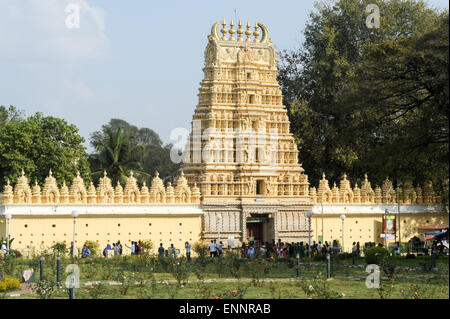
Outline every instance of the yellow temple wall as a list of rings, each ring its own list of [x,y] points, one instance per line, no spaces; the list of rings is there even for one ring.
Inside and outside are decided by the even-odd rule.
[[[161,242],[166,250],[172,243],[182,254],[186,253],[184,248],[186,240],[192,243],[200,240],[202,220],[202,215],[145,215],[147,216],[114,214],[106,216],[80,216],[76,218],[76,248],[81,249],[86,240],[97,242],[101,251],[105,248],[108,243],[112,244],[120,240],[123,246],[123,254],[130,254],[130,249],[124,245],[130,246],[131,241],[146,240],[152,240],[154,248],[152,252],[156,253]],[[67,215],[65,216],[13,216],[10,221],[10,234],[14,241],[11,247],[22,252],[26,256],[30,256],[48,249],[57,242],[65,242],[69,249],[73,238],[73,216]],[[0,222],[0,237],[6,237],[6,222],[3,217]]]
[[[361,247],[367,242],[384,243],[384,239],[380,237],[382,230],[382,226],[383,214],[363,214],[353,213],[346,215],[344,222],[344,251],[351,252],[353,242],[360,242]],[[427,212],[425,213],[404,213],[400,215],[401,223],[400,231],[401,235],[401,242],[405,243],[413,237],[416,236],[424,240],[423,232],[418,231],[416,227],[437,224],[449,225],[449,217],[448,213],[442,212]],[[312,233],[311,240],[317,242],[321,239],[323,244],[326,240],[330,245],[334,239],[338,240],[342,245],[342,221],[339,214],[324,214],[316,213],[311,219],[311,229]],[[387,216],[396,217],[398,222],[398,215],[393,213]],[[394,243],[394,240],[387,240],[387,244]],[[320,205],[314,208],[320,209]],[[398,235],[398,224],[397,226],[397,237]]]

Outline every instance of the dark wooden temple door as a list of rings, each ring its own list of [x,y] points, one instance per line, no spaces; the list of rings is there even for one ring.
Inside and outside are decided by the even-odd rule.
[[[254,240],[260,242],[260,244],[263,240],[263,223],[261,222],[257,222],[259,223],[247,223],[247,238],[254,237]]]

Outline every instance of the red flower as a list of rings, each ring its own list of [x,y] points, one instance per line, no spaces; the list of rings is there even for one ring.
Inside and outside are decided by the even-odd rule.
[[[215,299],[219,299],[219,297],[217,296],[215,296]]]

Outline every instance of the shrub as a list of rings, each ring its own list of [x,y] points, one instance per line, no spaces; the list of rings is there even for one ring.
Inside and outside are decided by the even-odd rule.
[[[343,295],[331,289],[330,288],[326,280],[322,279],[320,275],[315,276],[313,280],[298,279],[297,284],[309,298],[320,299],[339,299],[343,297]]]
[[[248,287],[246,286],[242,287],[238,287],[237,289],[226,291],[216,296],[215,295],[215,299],[243,299],[243,298],[247,291]]]
[[[169,267],[171,273],[173,277],[177,280],[178,286],[185,285],[187,284],[188,280],[189,274],[191,271],[191,265],[184,256],[180,258],[176,259],[171,259],[172,264]]]
[[[384,257],[380,262],[383,269],[383,270],[390,280],[393,276],[396,268],[396,261],[395,257]]]
[[[0,261],[0,268],[5,274],[9,275],[13,275],[16,267],[17,265],[17,261],[15,257],[11,256],[7,257]]]
[[[113,260],[109,259],[105,259],[102,267],[100,268],[101,272],[101,276],[102,280],[108,280],[112,278],[114,274],[115,273]]]
[[[11,256],[18,258],[22,257],[22,253],[19,250],[11,249]]]
[[[205,259],[208,255],[209,248],[207,244],[201,241],[197,241],[199,242],[195,242],[192,247],[193,251],[197,254],[198,258],[203,259]]]
[[[15,278],[11,278],[5,277],[0,282],[0,292],[7,292],[9,291],[18,289],[20,286],[20,282],[19,280]]]
[[[214,258],[213,261],[213,266],[215,271],[221,279],[225,274],[229,269],[228,268],[227,260],[226,259],[227,257],[223,258]]]
[[[144,254],[149,255],[154,246],[152,241],[150,240],[143,240],[142,242],[141,240],[142,250],[142,254]]]
[[[33,292],[37,294],[40,299],[50,299],[59,291],[59,287],[58,283],[50,281],[42,280],[44,281],[39,281],[32,285],[31,288]]]
[[[85,290],[91,299],[99,299],[100,296],[105,294],[107,290],[107,286],[104,284],[100,282],[98,283],[93,284],[89,287],[86,287]]]
[[[271,260],[261,259],[255,259],[253,260],[249,260],[246,265],[246,267],[252,278],[252,283],[256,286],[260,284],[260,280],[268,275],[273,268],[273,263]]]
[[[132,273],[126,274],[122,271],[120,271],[115,274],[114,279],[114,280],[119,282],[120,283],[119,288],[120,293],[123,295],[127,295],[128,290],[135,284],[135,273]]]
[[[316,254],[318,255],[314,255],[312,259],[314,260],[312,261],[326,261],[326,254]]]
[[[52,247],[53,250],[58,254],[62,256],[66,256],[65,255],[68,251],[67,247],[65,242],[56,242]]]
[[[389,251],[382,247],[373,247],[366,250],[365,257],[367,264],[375,264],[379,265],[384,258],[389,257]]]

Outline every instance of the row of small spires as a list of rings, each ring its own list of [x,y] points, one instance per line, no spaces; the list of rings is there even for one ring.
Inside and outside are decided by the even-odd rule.
[[[244,32],[247,37],[244,42],[252,42],[251,38],[250,38],[252,34],[250,22],[249,23],[248,21],[246,26],[247,30],[244,31],[242,23],[240,19],[238,23],[238,28],[236,31],[234,28],[234,22],[231,18],[230,27],[229,31],[226,27],[226,23],[224,18],[221,24],[222,24],[222,28],[220,31],[222,34],[221,40],[238,41],[244,41],[244,40],[243,36]],[[255,23],[254,30],[253,32],[254,38],[253,42],[260,42],[259,37],[260,35],[258,23]],[[238,34],[238,38],[237,39],[233,36],[236,32]],[[229,33],[231,37],[227,38],[226,34]]]
[[[406,183],[402,187],[393,188],[392,182],[388,178],[383,182],[382,187],[376,186],[374,191],[371,186],[366,173],[361,188],[359,188],[357,182],[353,189],[345,173],[338,188],[335,182],[332,189],[331,189],[324,173],[319,183],[319,187],[317,191],[315,187],[310,187],[310,197],[313,202],[319,204],[328,204],[341,203],[348,204],[371,203],[375,204],[384,203],[397,203],[399,201],[404,204],[437,204],[441,203],[441,196],[435,196],[431,180],[425,184],[423,190],[418,186],[414,188],[412,184]]]
[[[3,199],[3,204],[22,204],[27,203],[42,204],[87,203],[93,204],[98,203],[159,203],[200,204],[200,191],[196,184],[192,188],[188,186],[187,180],[184,176],[183,172],[178,176],[175,189],[169,182],[166,188],[157,171],[153,179],[150,191],[145,182],[139,190],[136,178],[134,178],[132,170],[123,189],[119,181],[114,189],[112,186],[111,181],[107,176],[106,171],[100,180],[97,188],[91,183],[87,190],[83,180],[78,171],[69,190],[64,180],[63,185],[60,190],[51,171],[45,181],[43,191],[36,182],[32,190],[22,169],[22,174],[14,188],[10,184],[9,180],[4,188]]]
[[[45,180],[43,192],[37,182],[31,189],[23,170],[13,190],[9,180],[4,188],[3,197],[3,204],[22,203],[192,203],[199,204],[201,195],[200,191],[195,182],[193,188],[189,187],[183,172],[178,176],[175,189],[169,182],[166,188],[157,171],[153,179],[150,191],[144,182],[140,190],[131,170],[124,189],[123,189],[119,181],[114,189],[105,171],[97,188],[91,183],[87,190],[83,180],[78,171],[69,190],[64,180],[63,186],[59,189],[50,169],[49,175]],[[403,188],[398,187],[395,191],[389,178],[384,181],[382,187],[378,186],[373,190],[366,174],[360,189],[356,183],[353,189],[345,173],[338,188],[335,182],[332,190],[324,173],[318,187],[310,187],[309,196],[314,203],[344,203],[348,204],[369,203],[375,204],[380,203],[397,203],[397,194],[403,204],[433,204],[441,202],[441,197],[434,194],[432,183],[428,182],[423,189],[406,183]]]

